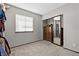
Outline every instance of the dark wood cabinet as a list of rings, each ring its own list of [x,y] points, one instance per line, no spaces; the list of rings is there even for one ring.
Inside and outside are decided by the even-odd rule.
[[[53,25],[52,24],[50,25],[44,26],[43,29],[43,39],[48,41],[53,42]]]

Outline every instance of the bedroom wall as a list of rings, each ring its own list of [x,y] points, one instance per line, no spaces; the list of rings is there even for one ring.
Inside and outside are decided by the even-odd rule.
[[[6,28],[5,35],[10,44],[11,47],[17,46],[23,44],[32,42],[40,40],[42,40],[42,16],[38,14],[36,14],[32,12],[25,10],[24,10],[20,8],[14,7],[16,6],[9,5],[10,7],[6,12],[7,21],[6,22],[5,26]],[[33,17],[34,22],[33,26],[34,24],[34,31],[32,32],[16,33],[15,32],[15,23],[16,17],[15,19],[16,14],[24,15],[25,16],[29,16]]]
[[[66,4],[62,6],[61,7],[51,11],[51,12],[48,13],[44,15],[42,19],[44,20],[55,16],[58,15],[63,14],[63,19],[64,25],[63,23],[64,31],[64,47],[75,51],[79,52],[79,4],[77,3],[74,3],[70,4]]]

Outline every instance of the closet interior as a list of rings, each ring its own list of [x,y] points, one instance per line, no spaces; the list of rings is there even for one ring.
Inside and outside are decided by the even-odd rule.
[[[64,44],[63,39],[63,15],[57,15],[59,16],[55,16],[51,18],[44,20],[43,21],[43,39],[51,42],[57,45],[63,46],[63,42]]]

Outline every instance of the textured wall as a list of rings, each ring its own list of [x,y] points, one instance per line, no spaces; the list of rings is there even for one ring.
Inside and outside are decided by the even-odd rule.
[[[26,10],[21,9],[14,6],[10,5],[10,7],[6,12],[7,21],[6,22],[6,27],[5,25],[6,29],[5,34],[7,39],[9,42],[11,46],[12,47],[23,44],[36,41],[41,40],[42,40],[42,19],[41,21],[42,17],[42,16],[28,11]],[[26,16],[30,16],[34,18],[34,31],[32,32],[16,33],[15,32],[15,21],[16,17],[15,19],[16,14],[18,14]]]
[[[70,48],[68,49],[74,50],[79,52],[79,4],[78,4],[72,3],[74,4],[67,4],[61,7],[54,10],[53,10],[47,14],[43,16],[43,20],[57,15],[63,14],[63,19],[64,25],[63,23],[64,27],[63,25],[64,29],[64,47],[66,48]]]

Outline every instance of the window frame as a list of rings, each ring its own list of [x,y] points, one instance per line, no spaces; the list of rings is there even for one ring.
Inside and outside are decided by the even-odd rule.
[[[25,33],[34,32],[34,18],[32,16],[33,20],[33,24],[32,27],[33,25],[33,30],[31,31],[25,31],[27,30],[23,31],[17,31],[16,28],[16,15],[18,15],[26,17],[30,17],[31,16],[20,15],[21,14],[16,14],[15,17],[15,33]],[[26,27],[26,24],[25,25]],[[26,29],[26,28],[25,27],[25,29]]]

